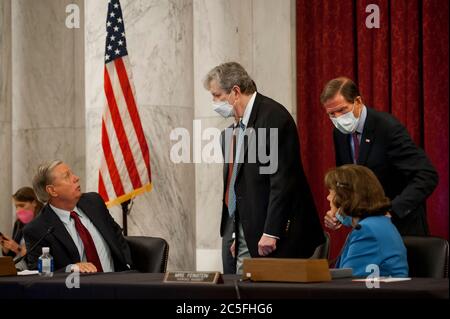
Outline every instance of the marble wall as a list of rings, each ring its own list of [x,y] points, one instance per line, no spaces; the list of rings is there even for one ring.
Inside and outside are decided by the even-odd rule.
[[[11,0],[0,1],[0,152],[1,156],[0,167],[0,231],[10,235],[12,230],[11,197],[11,131]]]
[[[204,129],[210,127],[223,129],[232,122],[221,118],[212,110],[210,94],[203,88],[202,80],[209,69],[225,61],[239,61],[256,81],[259,92],[278,100],[295,116],[295,0],[121,0],[124,17],[129,57],[141,119],[150,149],[153,190],[136,198],[128,222],[128,235],[160,236],[170,243],[169,270],[221,270],[221,241],[219,235],[219,222],[222,199],[222,164],[191,163],[175,164],[170,160],[170,151],[175,142],[170,140],[170,132],[177,127],[186,128],[192,137],[194,120],[198,121]],[[2,0],[0,4],[0,88],[0,151],[4,154],[0,163],[1,189],[0,230],[11,226],[12,218],[10,195],[15,188],[29,183],[37,163],[42,160],[57,157],[67,161],[80,176],[85,191],[96,191],[100,153],[100,125],[105,102],[103,87],[103,70],[107,0]],[[78,30],[65,27],[66,5],[76,3],[81,11],[81,26]],[[110,211],[121,225],[121,210],[117,206]]]
[[[80,176],[85,176],[85,167],[84,84],[83,27],[76,29],[66,28],[66,5],[73,3],[77,4],[83,14],[83,0],[46,0],[39,5],[34,0],[13,0],[12,5],[12,124],[12,186],[13,190],[26,185],[31,185],[31,179],[38,164],[42,161],[55,158],[59,158],[69,163]]]
[[[187,128],[191,132],[194,113],[193,82],[192,9],[192,0],[151,1],[147,0],[122,0],[121,4],[124,17],[128,51],[136,92],[136,97],[143,127],[150,149],[153,190],[136,198],[128,222],[128,234],[163,237],[169,242],[170,248],[168,270],[195,270],[195,177],[193,164],[173,164],[169,157],[172,144],[169,137],[172,129],[179,127]],[[86,126],[87,146],[86,150],[87,166],[87,190],[96,190],[100,153],[100,124],[105,101],[103,90],[103,60],[105,37],[105,19],[107,8],[107,0],[86,1],[85,27],[86,27],[85,49],[86,109]],[[121,223],[120,209],[116,207],[111,210],[117,221]]]
[[[203,86],[202,81],[207,72],[213,67],[226,61],[236,61],[242,64],[257,83],[258,91],[280,102],[296,117],[295,73],[295,0],[272,1],[268,0],[194,0],[194,74],[195,118],[201,122],[203,128],[212,127],[223,129],[233,121],[220,118],[211,108],[211,97]],[[201,163],[196,165],[196,207],[197,269],[202,270],[222,270],[221,259],[221,240],[219,236],[219,228],[222,204],[223,185],[222,176],[222,164],[211,164]]]

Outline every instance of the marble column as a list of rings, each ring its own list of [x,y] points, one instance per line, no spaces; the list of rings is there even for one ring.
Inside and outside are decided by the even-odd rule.
[[[12,149],[11,138],[11,0],[0,1],[0,152],[2,156],[0,163],[0,231],[11,236],[12,224],[11,185],[11,153]]]
[[[12,190],[31,184],[31,180],[37,166],[41,161],[58,158],[68,163],[76,173],[83,177],[85,173],[84,110],[84,55],[83,36],[84,30],[81,22],[81,28],[68,28],[65,23],[67,15],[66,6],[73,3],[79,7],[82,20],[84,7],[82,0],[47,0],[43,1],[25,0],[13,0],[12,5],[12,119]]]
[[[170,159],[170,148],[175,143],[170,140],[170,132],[177,127],[186,128],[192,134],[192,124],[194,112],[193,92],[192,0],[149,1],[145,0],[122,0],[121,5],[124,18],[128,53],[135,86],[137,103],[143,127],[150,149],[153,190],[135,198],[131,214],[128,218],[128,234],[161,237],[167,240],[170,246],[168,270],[195,270],[195,177],[193,164],[173,164]],[[105,101],[103,89],[103,74],[107,1],[85,1],[86,53],[86,125],[87,147],[86,151],[87,189],[91,191],[97,190],[97,174],[100,161],[100,123]],[[120,207],[113,207],[111,211],[116,220],[121,224]]]
[[[281,0],[277,1],[265,0],[194,0],[194,72],[195,118],[201,121],[203,128],[212,127],[223,129],[232,123],[232,120],[223,120],[211,108],[211,96],[203,87],[202,81],[207,72],[218,64],[229,61],[236,61],[242,64],[255,81],[259,92],[280,102],[295,116],[296,103],[295,84],[295,0]],[[223,185],[222,164],[211,164],[201,163],[196,165],[196,200],[197,270],[222,270],[221,253],[221,240],[219,234],[219,228],[222,204]]]
[[[211,106],[211,95],[203,88],[203,80],[206,74],[212,67],[225,61],[239,60],[239,18],[240,0],[222,1],[212,0],[194,0],[194,82],[195,104],[195,117],[201,124],[203,129],[210,127],[222,129],[230,125],[233,120],[220,118],[213,110]],[[197,270],[222,270],[221,257],[221,240],[219,234],[223,187],[222,176],[222,164],[197,163],[195,173],[196,179],[196,206]]]

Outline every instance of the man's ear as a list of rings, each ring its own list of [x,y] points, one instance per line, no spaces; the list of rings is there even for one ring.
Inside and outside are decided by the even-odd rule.
[[[234,90],[236,97],[238,97],[242,94],[239,86],[238,85],[234,85],[232,89],[233,92]]]
[[[58,195],[53,185],[47,185],[46,188],[47,193],[52,197],[57,197]]]
[[[357,96],[354,101],[356,102],[354,103],[363,104],[362,99],[362,97],[361,96]]]

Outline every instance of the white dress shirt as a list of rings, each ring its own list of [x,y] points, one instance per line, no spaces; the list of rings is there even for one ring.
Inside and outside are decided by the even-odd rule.
[[[80,208],[76,207],[72,210],[78,214],[81,222],[89,232],[94,242],[102,267],[104,272],[114,272],[114,266],[109,247],[101,234],[84,212]],[[71,237],[77,248],[82,262],[87,262],[86,256],[83,243],[76,229],[74,220],[70,216],[70,211],[63,210],[50,205],[50,206],[62,222]],[[66,271],[70,271],[71,265],[66,267]]]

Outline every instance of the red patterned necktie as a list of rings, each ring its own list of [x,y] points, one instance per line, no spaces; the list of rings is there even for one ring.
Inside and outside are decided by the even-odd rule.
[[[234,160],[234,150],[236,142],[236,138],[235,133],[233,128],[233,130],[231,143],[230,150],[230,156],[228,166],[228,172],[225,197],[225,202],[228,208],[229,191],[229,187],[231,179],[233,166]]]
[[[81,222],[77,213],[71,210],[70,215],[73,220],[74,220],[76,229],[83,243],[87,261],[95,265],[98,272],[103,272],[102,266],[93,240],[90,233],[86,228]]]

